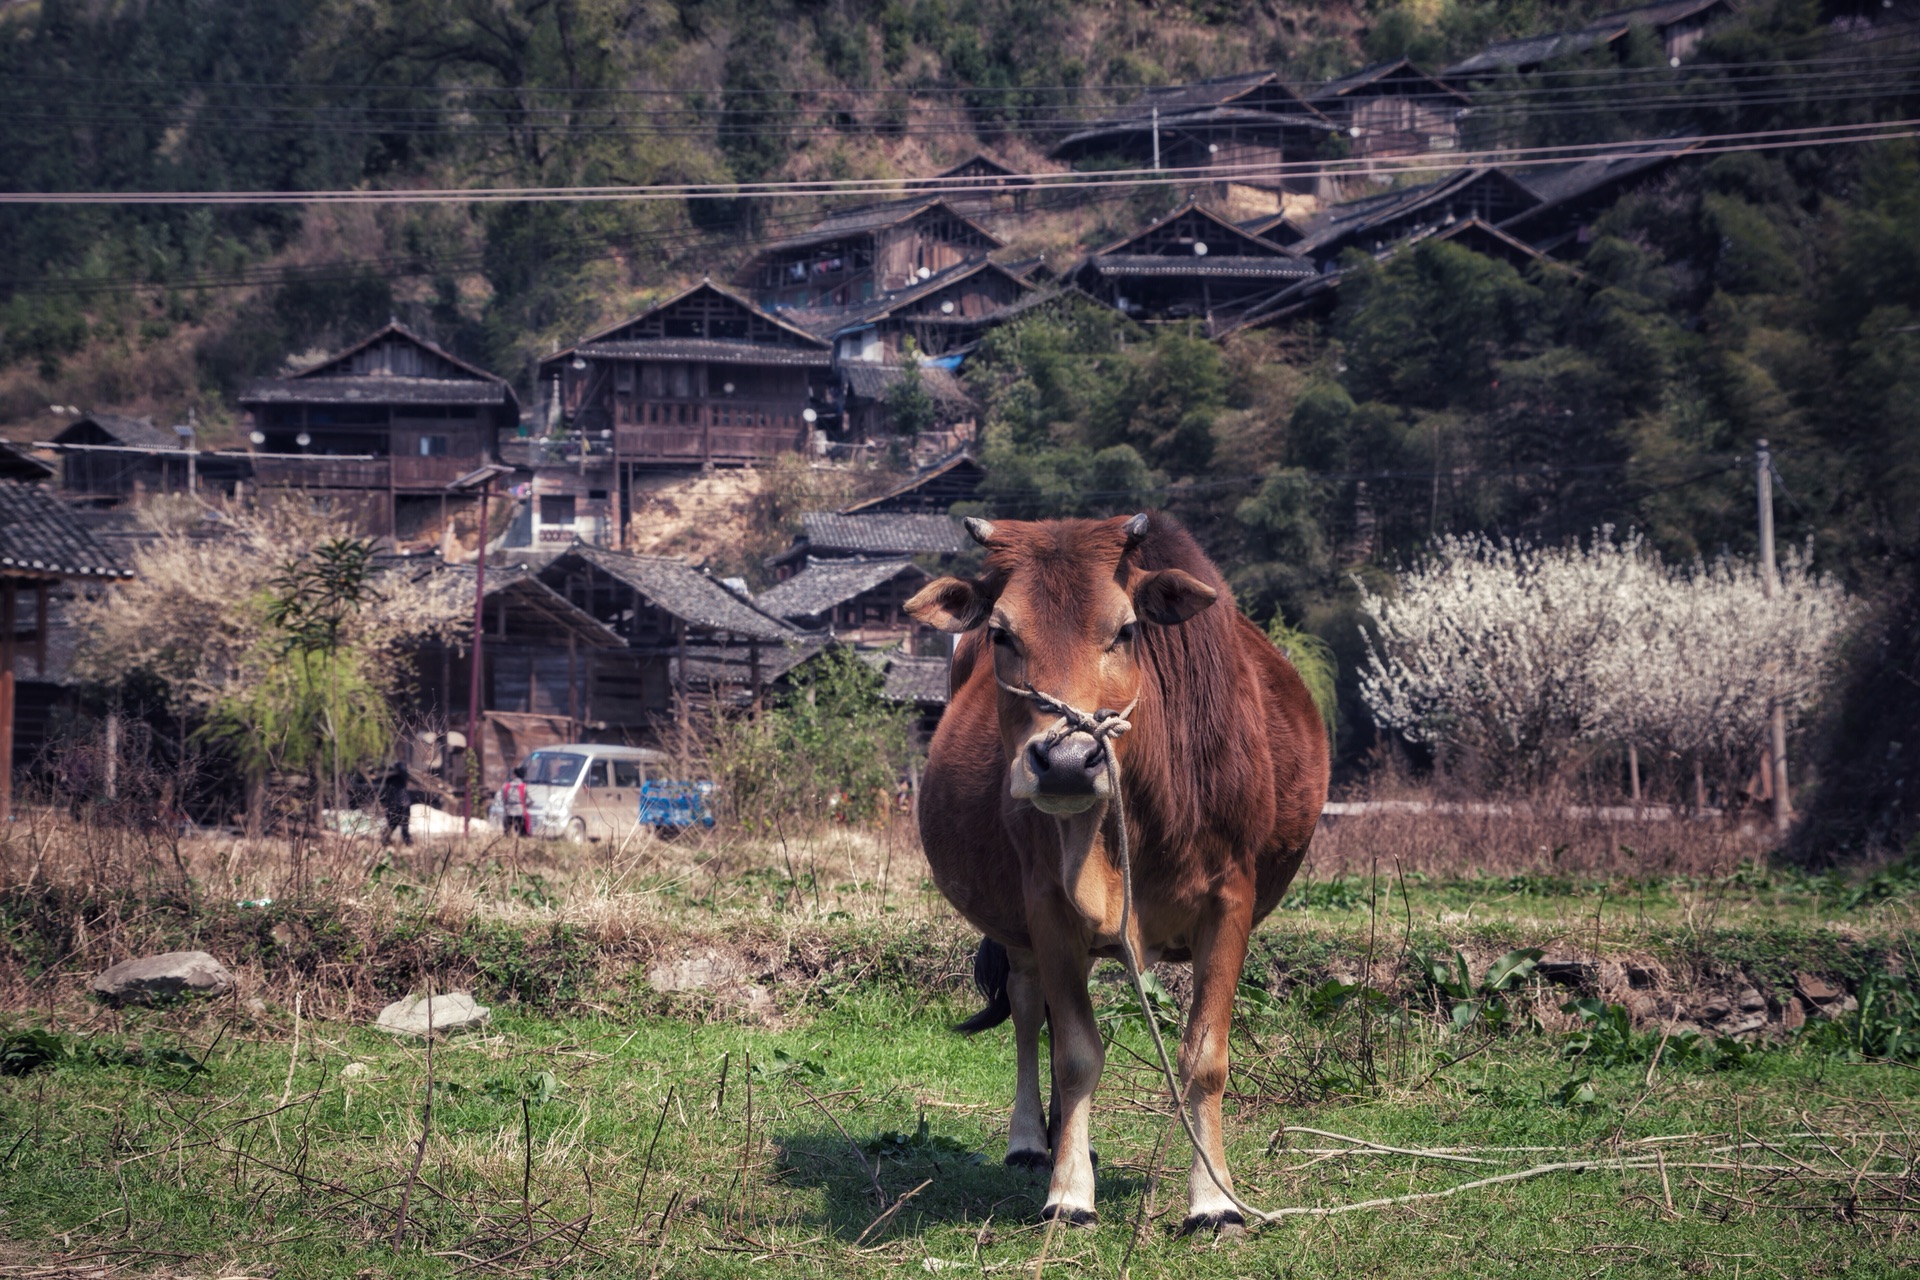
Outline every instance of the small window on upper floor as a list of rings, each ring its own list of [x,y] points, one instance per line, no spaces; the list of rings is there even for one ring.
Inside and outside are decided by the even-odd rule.
[[[425,435],[419,438],[419,456],[428,457],[446,456],[449,451],[449,437],[445,435]]]
[[[575,521],[575,497],[571,495],[542,495],[540,499],[540,521],[542,525],[572,525]]]

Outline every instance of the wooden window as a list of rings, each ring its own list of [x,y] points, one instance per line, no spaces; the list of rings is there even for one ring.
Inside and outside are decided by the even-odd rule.
[[[575,521],[575,497],[571,495],[543,495],[540,499],[540,520],[543,525],[572,525]]]

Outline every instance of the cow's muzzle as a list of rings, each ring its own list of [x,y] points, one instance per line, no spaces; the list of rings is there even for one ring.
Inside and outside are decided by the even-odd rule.
[[[1107,770],[1109,744],[1085,732],[1073,732],[1056,737],[1044,732],[1029,737],[1012,768],[1011,792],[1015,799],[1029,801],[1044,812],[1061,816],[1081,813],[1108,795],[1111,785]]]

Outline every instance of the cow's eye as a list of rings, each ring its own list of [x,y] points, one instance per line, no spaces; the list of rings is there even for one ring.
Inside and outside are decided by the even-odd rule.
[[[1131,622],[1121,626],[1116,634],[1111,648],[1118,649],[1121,645],[1129,643],[1135,638],[1137,630],[1136,624]]]
[[[997,626],[989,626],[990,641],[993,645],[1001,647],[1011,647],[1012,640],[1010,633],[1004,628]]]

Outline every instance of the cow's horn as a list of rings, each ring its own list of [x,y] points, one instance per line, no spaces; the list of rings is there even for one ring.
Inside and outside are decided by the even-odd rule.
[[[1149,518],[1147,513],[1143,512],[1135,515],[1129,519],[1124,527],[1128,549],[1135,547],[1143,540],[1147,532],[1149,524]]]
[[[982,546],[989,546],[994,533],[994,526],[992,522],[980,517],[966,517],[963,522],[967,532],[974,541]]]

